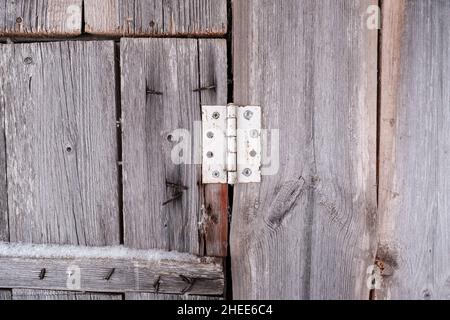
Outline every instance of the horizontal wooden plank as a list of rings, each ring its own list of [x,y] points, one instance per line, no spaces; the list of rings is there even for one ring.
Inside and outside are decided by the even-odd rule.
[[[85,12],[85,32],[93,34],[126,36],[133,35],[137,36],[164,35],[190,35],[203,36],[224,35],[227,31],[227,2],[223,0],[193,0],[189,1],[169,0],[149,0],[139,1],[127,0],[123,1],[111,0],[84,0]]]
[[[74,292],[68,291],[46,290],[15,289],[14,288],[12,295],[12,300],[122,300],[122,294],[112,294],[96,293]]]
[[[209,296],[187,295],[160,294],[152,293],[141,293],[131,292],[125,294],[125,300],[157,300],[166,301],[189,300],[197,300],[195,301],[204,300],[224,300],[220,297]]]
[[[0,2],[0,36],[9,37],[39,37],[80,35],[82,30],[82,0],[37,0],[33,1],[27,0],[20,0],[10,1],[4,0]]]
[[[190,254],[155,250],[142,250],[130,249],[119,246],[111,247],[95,247],[23,244],[0,243],[0,288],[21,288],[103,292],[144,292],[210,295],[219,295],[223,293],[224,283],[222,258],[198,257]]]

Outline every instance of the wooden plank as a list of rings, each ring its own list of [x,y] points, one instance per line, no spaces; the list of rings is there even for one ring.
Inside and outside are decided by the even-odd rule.
[[[134,248],[157,248],[199,254],[204,253],[199,240],[199,229],[206,230],[206,253],[210,255],[222,255],[226,249],[226,231],[227,227],[226,210],[226,191],[222,186],[209,188],[203,205],[203,188],[201,184],[201,169],[193,163],[199,150],[199,143],[191,149],[191,155],[181,154],[188,164],[180,164],[174,163],[172,156],[179,139],[174,129],[185,129],[190,136],[183,137],[184,141],[194,140],[196,134],[200,134],[201,103],[226,103],[226,44],[224,40],[204,40],[199,43],[193,39],[123,39],[121,43],[122,75],[123,162],[124,178],[124,206],[125,244]],[[215,85],[215,90],[195,90],[201,87]],[[205,222],[204,228],[199,228],[199,222]],[[180,153],[175,153],[177,162]],[[212,198],[212,194],[220,197]]]
[[[3,0],[0,5],[0,37],[29,37],[72,36],[81,34],[82,28],[82,0],[37,0],[33,1],[25,0]]]
[[[5,300],[11,300],[11,290],[0,290],[0,301]]]
[[[209,184],[204,186],[204,195],[202,220],[202,224],[200,229],[204,244],[204,255],[227,257],[228,243],[228,185],[222,184]],[[205,88],[201,92],[200,100],[202,105],[226,105],[227,101],[227,52],[225,40],[200,39],[198,43],[199,47],[199,61],[200,79],[199,88]],[[213,87],[213,89],[205,89]]]
[[[9,210],[10,242],[52,243],[88,245],[112,245],[120,243],[120,219],[118,207],[115,80],[114,42],[61,42],[12,45],[0,46],[0,69],[7,71],[2,82],[2,94],[4,98],[7,154],[8,206]]]
[[[202,257],[185,254],[155,250],[135,250],[122,247],[93,247],[53,245],[39,245],[0,243],[0,288],[28,288],[102,292],[123,292],[134,291],[185,294],[185,293],[215,295],[223,294],[224,280],[222,258]]]
[[[173,147],[179,142],[179,137],[171,131],[181,128],[193,133],[194,121],[200,121],[200,104],[199,93],[192,91],[197,88],[199,81],[197,39],[121,39],[123,147],[124,242],[126,246],[143,249],[154,248],[187,252],[196,254],[200,253],[198,230],[201,208],[201,170],[192,164],[180,165],[174,163],[171,156]],[[189,157],[177,151],[174,160],[179,161],[177,156]]]
[[[380,171],[379,207],[380,217],[380,245],[378,249],[377,260],[383,275],[380,289],[375,292],[377,299],[448,299],[450,295],[450,275],[448,271],[450,260],[450,227],[448,195],[450,191],[450,168],[448,157],[450,146],[450,112],[448,105],[450,98],[450,44],[445,39],[450,39],[450,1],[394,1],[384,0],[383,6],[381,100]]]
[[[187,252],[195,254],[226,255],[227,207],[227,191],[223,187],[213,186],[205,190],[201,184],[201,171],[199,166],[194,164],[199,145],[195,145],[190,155],[184,149],[185,154],[181,154],[189,164],[176,164],[172,159],[173,153],[177,162],[180,149],[174,149],[181,141],[174,129],[185,129],[182,134],[189,133],[182,139],[190,145],[194,144],[195,134],[199,135],[201,114],[200,106],[201,102],[226,101],[226,53],[224,40],[206,40],[199,45],[198,41],[193,39],[121,39],[122,88],[124,217],[124,237],[125,245],[135,248],[154,248]],[[216,84],[216,89],[209,92],[196,90],[205,85]]]
[[[180,295],[163,294],[149,293],[135,293],[131,292],[125,294],[125,300],[150,300],[173,301],[180,301],[185,300],[200,301],[204,300],[208,301],[223,300],[223,298],[217,297],[202,296],[194,295],[186,295],[188,294]]]
[[[120,228],[117,192],[117,163],[114,64],[114,42],[60,42],[11,45],[1,46],[0,66],[3,70],[7,70],[3,84],[4,103],[6,107],[6,126],[8,197],[10,232],[10,241],[15,242],[53,243],[91,245],[105,245],[120,244]]]
[[[234,187],[231,244],[233,289],[234,299],[369,299],[369,289],[366,285],[366,268],[373,263],[376,204],[376,144],[377,30],[367,30],[365,16],[368,6],[378,2],[369,0],[345,1],[285,0],[281,2],[252,0],[237,0],[233,2],[234,66],[234,103],[262,106],[264,128],[279,130],[279,168],[273,175],[264,175],[261,184],[238,185]],[[276,169],[275,156],[272,160],[272,168]],[[271,172],[265,164],[264,172]]]
[[[12,300],[122,300],[122,294],[112,294],[90,293],[71,292],[69,291],[42,290],[16,289],[13,292]]]
[[[85,12],[85,32],[94,34],[120,36],[137,36],[170,35],[215,36],[224,35],[227,31],[227,3],[223,0],[195,0],[189,1],[167,0],[124,1],[110,0],[99,1],[95,0],[84,0]]]

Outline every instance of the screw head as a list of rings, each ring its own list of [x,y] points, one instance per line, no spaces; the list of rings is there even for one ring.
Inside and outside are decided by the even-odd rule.
[[[220,176],[220,172],[216,170],[212,172],[212,174],[214,178],[219,178]]]
[[[251,150],[249,154],[250,154],[251,157],[255,157],[257,153],[255,150]]]
[[[22,17],[17,17],[16,19],[16,23],[20,23],[19,24],[23,22],[23,21]]]
[[[214,119],[219,119],[220,117],[220,113],[218,112],[213,112],[212,117]]]
[[[245,168],[242,172],[243,175],[247,177],[249,177],[252,173],[251,169],[247,168]]]
[[[208,132],[206,133],[208,134],[206,134],[209,139],[210,137],[210,139],[214,137],[214,133],[210,131]]]
[[[206,155],[207,155],[208,158],[212,158],[213,156],[213,152],[209,151],[208,151]]]
[[[244,118],[248,120],[250,120],[252,118],[253,114],[253,112],[249,110],[248,110],[244,112]]]
[[[256,138],[260,135],[259,134],[258,130],[254,129],[250,131],[250,137],[255,138]]]

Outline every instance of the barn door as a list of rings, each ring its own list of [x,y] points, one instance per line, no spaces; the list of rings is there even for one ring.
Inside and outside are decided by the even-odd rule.
[[[222,296],[224,285],[222,257],[227,253],[227,188],[222,186],[202,187],[199,164],[175,161],[171,155],[179,139],[189,137],[194,145],[194,128],[201,117],[201,103],[222,104],[227,103],[226,40],[192,39],[122,39],[119,44],[112,41],[90,41],[7,44],[0,46],[0,96],[2,133],[0,167],[1,196],[0,237],[5,243],[0,244],[0,287],[13,290],[2,292],[3,297],[52,299],[121,299],[124,292],[127,299],[150,298],[155,299],[176,298],[170,294]],[[203,86],[215,89],[202,91]],[[185,137],[176,132],[187,132]]]

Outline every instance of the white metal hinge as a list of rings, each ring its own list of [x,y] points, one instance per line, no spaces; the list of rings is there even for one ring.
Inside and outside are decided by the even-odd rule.
[[[231,184],[257,182],[261,182],[261,108],[258,106],[239,106],[232,104],[225,106],[202,106],[202,180],[204,184],[215,183],[226,183]]]

